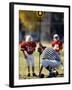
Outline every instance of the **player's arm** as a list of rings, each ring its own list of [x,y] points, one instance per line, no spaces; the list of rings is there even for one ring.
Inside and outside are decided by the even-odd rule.
[[[32,42],[32,48],[34,52],[36,47],[36,42]]]
[[[23,53],[25,58],[27,58],[27,54],[25,50],[23,49],[25,48],[21,48],[21,50]]]
[[[60,42],[60,50],[64,49],[63,48],[63,44],[64,43]]]
[[[27,58],[27,52],[25,51],[23,51],[24,57]]]
[[[20,45],[20,50],[23,51],[24,51],[24,42],[22,42],[18,45]]]
[[[20,46],[21,46],[21,49],[20,49],[23,53],[25,58],[27,58],[27,54],[25,46],[25,43],[23,41]]]
[[[43,51],[46,47],[47,46],[43,46],[39,41],[38,53],[39,51],[40,55],[41,55]]]
[[[54,43],[55,44],[53,40],[51,43],[52,47],[54,47]]]
[[[22,51],[24,51],[24,48],[19,49]]]

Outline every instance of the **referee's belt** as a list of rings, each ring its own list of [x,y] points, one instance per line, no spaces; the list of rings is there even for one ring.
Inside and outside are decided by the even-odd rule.
[[[41,59],[45,59],[52,60],[52,61],[56,59],[54,59],[44,58]]]
[[[50,59],[48,58],[41,58],[44,59]]]

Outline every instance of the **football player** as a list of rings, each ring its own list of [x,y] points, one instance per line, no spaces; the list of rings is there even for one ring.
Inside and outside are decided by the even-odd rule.
[[[54,34],[52,44],[53,49],[57,51],[59,54],[60,52],[63,48],[63,43],[60,41],[59,36],[58,34]]]
[[[24,43],[24,40],[21,44],[20,42],[21,50],[22,50],[27,63],[28,71],[28,75],[26,76],[30,76],[30,66],[32,66],[32,75],[34,76],[38,76],[35,74],[34,67],[34,56],[32,55],[35,50],[36,44],[33,40],[32,36],[31,35],[27,35],[26,37],[26,41]]]

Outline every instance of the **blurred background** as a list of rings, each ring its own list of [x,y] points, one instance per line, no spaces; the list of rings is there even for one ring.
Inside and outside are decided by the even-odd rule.
[[[42,12],[40,16],[38,12],[40,11],[26,11],[20,10],[19,13],[19,32],[20,30],[19,37],[19,41],[25,40],[25,35],[28,34],[32,35],[33,39],[39,41],[37,40],[46,41],[50,42],[52,39],[54,34],[57,34],[55,33],[59,34],[61,40],[63,41],[64,39],[64,13],[52,12]]]

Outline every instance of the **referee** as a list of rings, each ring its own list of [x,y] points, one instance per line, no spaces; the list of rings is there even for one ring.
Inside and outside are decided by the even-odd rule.
[[[58,74],[57,70],[56,72],[54,75],[53,70],[58,67],[61,63],[61,60],[59,54],[52,48],[45,48],[43,52],[42,51],[41,60],[41,66],[39,74],[40,77],[43,67],[47,69],[48,71],[49,69],[49,73],[50,72],[48,77],[52,77],[57,75],[55,75],[56,74]]]

